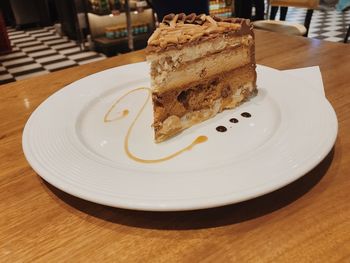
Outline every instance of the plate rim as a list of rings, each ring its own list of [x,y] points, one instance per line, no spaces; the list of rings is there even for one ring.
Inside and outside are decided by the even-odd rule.
[[[47,100],[57,93],[64,92],[65,88],[75,85],[81,79],[66,86],[54,93],[41,103],[31,114],[24,127],[22,138],[22,146],[25,157],[35,172],[46,181],[61,190],[72,195],[94,203],[115,207],[135,210],[152,211],[179,211],[203,209],[226,205],[240,202],[254,198],[272,192],[285,186],[298,179],[310,171],[322,161],[332,149],[336,140],[338,132],[338,123],[336,114],[330,102],[324,97],[325,106],[332,116],[335,125],[333,135],[329,140],[323,151],[320,155],[319,160],[311,164],[299,174],[288,180],[282,180],[283,183],[275,183],[274,187],[269,186],[267,191],[266,188],[267,183],[260,187],[261,189],[253,194],[248,194],[244,197],[232,201],[231,197],[225,194],[226,198],[221,198],[198,203],[195,198],[191,198],[192,203],[187,200],[187,205],[179,204],[173,204],[169,205],[169,200],[166,205],[160,203],[156,204],[151,204],[148,202],[140,202],[136,205],[134,199],[124,200],[121,202],[117,202],[121,200],[108,201],[103,198],[93,197],[83,191],[68,187],[58,181],[53,177],[46,174],[51,172],[49,171],[43,171],[47,168],[42,166],[33,158],[34,154],[29,144],[29,133],[32,121],[35,117],[38,110]],[[116,70],[121,67],[131,67],[136,64],[145,64],[145,62],[140,62],[138,63],[130,64],[105,70],[88,76],[82,79],[98,74],[103,74],[105,71]],[[262,67],[273,69],[268,67],[258,65]],[[203,200],[203,198],[198,199]]]

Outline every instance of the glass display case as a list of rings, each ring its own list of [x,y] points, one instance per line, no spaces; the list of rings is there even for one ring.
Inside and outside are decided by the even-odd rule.
[[[87,14],[91,36],[91,38],[97,51],[104,53],[108,56],[115,55],[115,54],[143,48],[147,45],[147,40],[155,28],[155,22],[153,10],[148,6],[146,1],[118,0],[88,0]]]
[[[156,20],[152,8],[143,0],[87,0],[87,16],[92,40],[97,51],[102,52],[109,56],[112,55],[146,47],[148,39],[156,27]],[[209,6],[210,14],[222,17],[232,17],[232,0],[209,0]]]
[[[209,3],[209,9],[210,15],[214,15],[216,16],[225,18],[226,17],[232,17],[233,9],[232,10],[233,1],[231,0],[210,0]]]

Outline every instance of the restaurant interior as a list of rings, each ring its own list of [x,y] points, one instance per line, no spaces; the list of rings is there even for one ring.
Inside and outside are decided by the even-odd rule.
[[[1,65],[0,78],[0,84],[42,75],[59,70],[96,61],[146,47],[147,40],[163,17],[168,12],[184,12],[207,13],[221,17],[240,17],[249,18],[256,22],[255,26],[264,30],[281,30],[288,34],[303,35],[310,38],[336,42],[347,42],[349,31],[350,20],[349,1],[345,0],[336,1],[326,0],[319,1],[311,7],[290,6],[279,9],[277,5],[273,7],[268,1],[234,1],[230,0],[198,1],[191,7],[191,2],[182,1],[175,4],[163,4],[159,1],[87,0],[37,0],[33,1],[15,0],[3,0],[0,7],[2,12],[1,25],[0,61]],[[293,31],[293,27],[277,29],[266,23],[266,19],[275,20],[283,20],[289,23],[299,24],[307,28],[307,32]]]
[[[350,0],[0,0],[0,262],[178,262],[327,263],[350,262]]]

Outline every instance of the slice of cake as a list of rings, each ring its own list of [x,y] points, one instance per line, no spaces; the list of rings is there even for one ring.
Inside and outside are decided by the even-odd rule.
[[[236,18],[222,19],[205,15],[170,14],[165,17],[160,25],[149,39],[146,51],[147,59],[151,66],[151,82],[154,117],[155,142],[160,142],[199,122],[209,119],[225,109],[232,109],[257,93],[254,48],[254,36],[250,20]]]

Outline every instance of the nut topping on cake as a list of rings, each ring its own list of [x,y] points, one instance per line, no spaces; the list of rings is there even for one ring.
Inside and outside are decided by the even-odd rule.
[[[148,46],[147,50],[162,50],[173,47],[181,48],[182,44],[207,40],[207,39],[215,37],[220,34],[224,33],[230,35],[234,35],[251,34],[251,29],[250,21],[237,18],[229,18],[223,19],[206,15],[205,14],[197,15],[193,13],[189,15],[182,14],[169,14],[164,17],[162,22],[152,35],[148,41]]]

